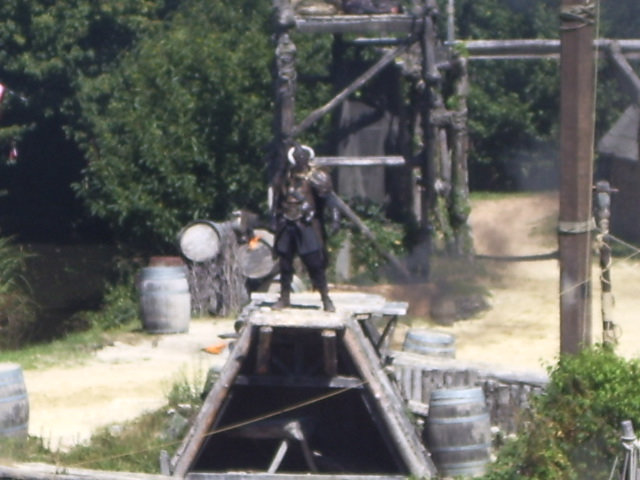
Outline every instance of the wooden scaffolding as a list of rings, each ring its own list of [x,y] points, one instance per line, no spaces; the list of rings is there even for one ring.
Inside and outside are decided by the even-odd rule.
[[[436,30],[436,21],[439,14],[436,0],[414,0],[410,11],[402,14],[298,16],[290,0],[274,0],[276,52],[275,93],[275,152],[269,170],[276,173],[286,157],[286,150],[293,140],[299,140],[306,131],[324,116],[332,112],[356,92],[390,66],[395,66],[402,79],[410,85],[411,97],[407,103],[411,105],[410,132],[399,156],[321,157],[316,161],[324,166],[402,164],[410,173],[407,177],[412,179],[412,210],[421,227],[423,244],[429,244],[433,232],[439,232],[447,252],[465,256],[473,253],[473,246],[467,221],[469,210],[467,159],[468,152],[467,107],[468,82],[466,60],[440,39]],[[296,48],[293,38],[295,32],[317,35],[332,35],[336,52],[352,46],[372,49],[379,58],[325,104],[315,109],[303,119],[297,121],[295,105],[297,77]],[[419,258],[420,262],[427,262],[427,258]]]
[[[279,311],[270,310],[275,298],[267,294],[256,295],[240,316],[240,332],[229,357],[195,421],[170,464],[172,476],[191,480],[262,476],[288,478],[371,478],[433,478],[437,472],[415,426],[410,421],[398,387],[385,370],[386,346],[398,316],[405,313],[407,305],[403,303],[388,303],[381,296],[352,292],[335,292],[334,299],[337,309],[335,313],[323,312],[316,296],[306,293],[292,294],[292,308]]]

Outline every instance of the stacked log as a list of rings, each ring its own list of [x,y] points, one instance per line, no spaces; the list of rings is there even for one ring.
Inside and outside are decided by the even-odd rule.
[[[237,260],[239,252],[238,240],[232,222],[217,223],[206,221],[196,221],[186,226],[179,235],[180,250],[186,258],[189,272],[188,276],[189,288],[191,296],[192,312],[196,315],[201,316],[205,315],[226,316],[239,312],[249,299],[246,284],[246,280],[241,267]]]

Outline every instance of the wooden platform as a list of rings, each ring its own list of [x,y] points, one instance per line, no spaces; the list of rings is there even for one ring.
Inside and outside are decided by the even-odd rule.
[[[330,33],[334,34],[343,33],[358,33],[362,34],[371,33],[379,34],[400,33],[410,33],[419,31],[424,21],[422,18],[411,15],[395,14],[374,14],[370,15],[342,15],[320,16],[296,16],[295,21],[295,28],[301,32],[306,33]]]
[[[292,308],[276,311],[270,308],[276,300],[276,295],[256,294],[239,317],[240,332],[228,360],[183,443],[170,463],[170,469],[175,477],[194,479],[254,477],[309,478],[391,478],[413,476],[427,479],[436,475],[436,470],[415,428],[406,415],[406,409],[398,387],[385,372],[385,342],[398,316],[406,313],[407,304],[387,302],[383,297],[356,292],[336,292],[331,294],[337,311],[330,313],[322,311],[318,293],[292,294]]]

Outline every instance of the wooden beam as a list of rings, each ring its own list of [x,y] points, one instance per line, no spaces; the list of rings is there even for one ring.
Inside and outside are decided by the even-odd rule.
[[[280,474],[276,473],[272,474],[251,472],[229,472],[219,473],[191,472],[185,478],[185,480],[407,480],[407,476],[397,475],[374,475],[338,474],[334,475],[328,474],[316,474],[302,473],[298,474],[294,473]]]
[[[362,156],[358,157],[336,156],[325,156],[323,157],[316,157],[312,163],[313,166],[324,167],[347,166],[355,166],[359,167],[374,166],[401,166],[407,164],[403,156]]]
[[[242,375],[238,375],[235,381],[235,385],[265,386],[274,387],[290,387],[343,389],[346,388],[355,389],[359,389],[363,388],[362,382],[359,378],[343,376],[334,376],[330,378],[324,377],[315,377],[296,375],[283,376],[269,375],[252,376]]]
[[[462,48],[468,52],[470,60],[505,59],[523,59],[560,58],[560,39],[509,39],[507,40],[459,40],[453,43],[457,47]],[[596,39],[593,44],[600,50],[609,49],[611,44],[615,42],[619,45],[622,54],[632,57],[640,55],[640,39],[622,39],[618,40],[604,39]]]
[[[269,373],[271,358],[271,345],[273,333],[273,328],[269,326],[263,326],[259,328],[256,361],[256,373],[260,375]]]
[[[409,278],[410,274],[406,267],[403,265],[395,255],[384,248],[379,244],[374,234],[362,221],[357,215],[339,196],[332,192],[331,195],[331,200],[338,209],[348,218],[352,221],[365,237],[372,241],[373,245],[376,249],[381,254],[395,267],[398,272],[402,274],[404,278]]]
[[[152,474],[112,471],[82,469],[70,468],[47,464],[37,464],[0,465],[0,478],[16,480],[170,480],[175,478],[169,476]]]
[[[337,339],[336,330],[322,330],[321,336],[322,336],[323,349],[324,371],[325,374],[330,377],[334,377],[337,373],[337,367],[338,363],[337,354]]]
[[[633,99],[636,104],[640,105],[640,79],[623,54],[619,43],[614,41],[610,44],[608,49],[609,57],[612,61],[615,67],[621,83],[624,88]]]
[[[247,326],[241,331],[241,335],[235,343],[218,379],[207,396],[193,424],[173,458],[171,463],[174,477],[182,477],[188,472],[208,434],[211,427],[209,419],[215,419],[241,367],[250,346],[253,328]]]
[[[360,88],[368,81],[380,72],[396,58],[403,53],[407,51],[408,48],[405,44],[387,52],[372,66],[368,69],[351,84],[344,89],[325,105],[313,111],[298,125],[293,128],[292,132],[292,136],[298,136],[312,125],[323,116],[342,104],[349,96]]]
[[[295,20],[296,29],[301,32],[314,34],[319,33],[329,33],[333,34],[346,33],[357,33],[361,34],[368,33],[382,34],[399,33],[411,33],[420,29],[422,25],[423,19],[410,15],[396,15],[377,14],[375,15],[343,15],[321,16],[297,16]]]
[[[410,423],[405,414],[404,404],[394,383],[393,385],[381,367],[381,361],[371,344],[365,337],[356,320],[349,319],[350,327],[345,329],[343,341],[352,356],[362,378],[366,382],[371,393],[376,399],[377,414],[386,417],[386,424],[393,439],[411,475],[420,478],[432,478],[437,476],[437,470],[431,459],[429,454],[419,438],[414,426]]]

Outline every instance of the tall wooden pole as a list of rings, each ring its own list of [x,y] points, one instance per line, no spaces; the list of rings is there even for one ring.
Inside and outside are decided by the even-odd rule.
[[[594,24],[596,7],[593,0],[562,0],[561,25],[561,106],[560,161],[559,247],[560,261],[560,351],[564,354],[575,354],[591,343],[591,219],[594,133],[594,96],[595,73]]]

